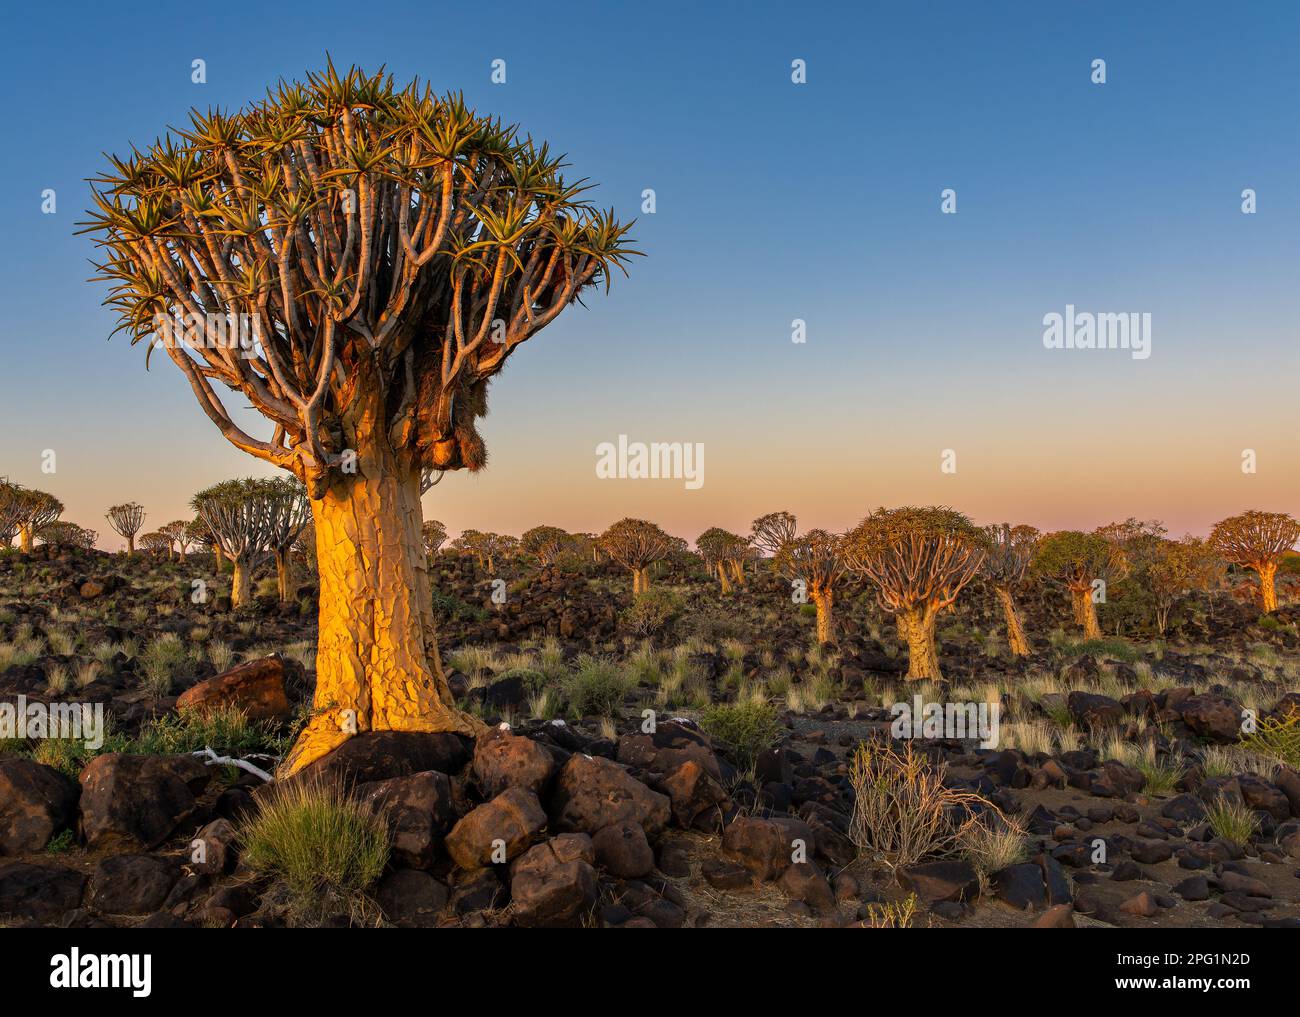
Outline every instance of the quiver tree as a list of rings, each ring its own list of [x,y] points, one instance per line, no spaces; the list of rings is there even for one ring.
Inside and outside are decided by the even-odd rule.
[[[811,599],[816,611],[816,637],[821,645],[835,640],[834,601],[835,585],[846,569],[843,537],[820,529],[813,529],[802,535],[793,537],[780,546],[773,560],[777,570],[793,583],[802,583],[807,597]]]
[[[524,532],[519,540],[522,550],[534,556],[543,567],[551,566],[570,543],[570,535],[561,528],[547,525],[539,525]]]
[[[1061,584],[1070,592],[1074,620],[1082,627],[1086,639],[1101,638],[1095,605],[1098,599],[1104,599],[1105,587],[1125,577],[1130,569],[1120,546],[1097,533],[1086,533],[1079,531],[1058,531],[1040,539],[1031,566],[1034,573]]]
[[[143,507],[137,503],[128,503],[111,507],[105,515],[111,528],[127,541],[127,551],[128,555],[135,552],[135,536],[142,527],[145,516]]]
[[[748,556],[751,549],[746,538],[714,526],[701,534],[696,541],[696,549],[710,571],[720,580],[721,590],[724,595],[731,593],[731,583],[733,579],[743,586],[743,562]]]
[[[21,493],[23,489],[18,485],[10,482],[5,478],[0,478],[0,546],[8,548],[18,531],[19,523],[25,511]]]
[[[150,531],[138,537],[137,543],[149,554],[170,559],[173,545],[172,540],[160,531]]]
[[[222,552],[218,541],[200,515],[187,524],[188,543],[197,550],[201,549],[211,551],[214,556],[214,563],[216,570],[220,571],[224,556]]]
[[[37,535],[41,539],[49,546],[56,549],[67,547],[74,547],[86,550],[93,548],[97,539],[97,533],[69,521],[57,520],[42,527]]]
[[[945,507],[906,507],[892,510],[878,509],[846,536],[846,552],[851,568],[868,576],[877,585],[879,605],[895,617],[909,648],[908,680],[941,679],[934,630],[939,613],[953,604],[963,587],[976,575],[985,556],[984,536],[965,515]]]
[[[318,578],[319,573],[316,557],[316,537],[314,524],[310,518],[293,543],[292,551],[301,561],[306,572],[313,577]]]
[[[631,253],[626,226],[581,198],[585,185],[564,180],[561,159],[509,126],[470,111],[458,95],[438,96],[416,83],[398,90],[389,76],[330,67],[301,84],[281,82],[262,100],[237,113],[191,113],[189,127],[123,159],[98,180],[88,229],[105,251],[99,276],[116,285],[108,299],[133,341],[159,339],[214,424],[236,447],[295,474],[306,486],[316,525],[321,591],[315,713],[282,766],[290,774],[359,732],[374,730],[477,732],[482,725],[455,709],[437,656],[431,591],[421,541],[421,492],[437,473],[484,467],[487,452],[475,422],[487,412],[487,387],[512,352],[550,323],[586,289],[609,281]],[[177,333],[214,323],[247,324],[248,343],[174,341]],[[222,400],[222,387],[263,415],[273,428],[268,440],[245,432]]]
[[[625,518],[611,525],[598,539],[602,551],[633,574],[633,597],[648,591],[650,587],[649,569],[652,564],[665,558],[675,549],[674,538],[653,523],[644,520]]]
[[[1208,593],[1219,580],[1227,564],[1207,541],[1186,534],[1180,542],[1164,541],[1147,568],[1147,573],[1155,600],[1156,624],[1161,636],[1165,635],[1171,610],[1184,594],[1194,590]]]
[[[421,532],[426,559],[432,559],[438,552],[446,541],[448,535],[446,526],[438,520],[427,520],[423,523]]]
[[[1210,544],[1228,562],[1257,572],[1260,580],[1260,595],[1262,610],[1267,614],[1277,609],[1275,578],[1280,559],[1300,540],[1300,522],[1288,514],[1252,510],[1223,520],[1213,527],[1209,539]]]
[[[750,541],[753,546],[768,557],[775,558],[783,546],[795,537],[797,530],[797,521],[794,515],[785,511],[779,511],[762,516],[752,522]]]
[[[187,550],[192,541],[192,521],[182,520],[177,520],[160,527],[158,532],[167,537],[170,542],[169,553],[172,548],[176,550],[180,561],[185,562]]]
[[[1026,525],[1012,526],[1004,523],[983,527],[985,556],[982,570],[1003,609],[1009,648],[1014,656],[1027,656],[1031,651],[1015,595],[1017,587],[1026,579],[1040,534],[1036,528]]]
[[[480,567],[490,573],[495,572],[498,560],[510,556],[517,543],[516,538],[494,533],[468,529],[452,542],[451,547],[456,550],[472,556]]]
[[[36,534],[42,528],[58,519],[64,509],[63,504],[54,496],[42,491],[24,488],[19,491],[19,498],[22,509],[17,522],[21,550],[28,552],[32,551]]]
[[[199,492],[192,500],[192,506],[204,521],[227,557],[232,561],[233,569],[231,600],[234,609],[251,601],[251,580],[253,571],[271,557],[274,551],[269,500],[260,486],[263,482],[251,479],[225,481]]]
[[[282,477],[255,482],[267,516],[268,537],[276,563],[278,595],[282,603],[292,601],[296,590],[293,580],[292,548],[299,535],[311,520],[311,512],[305,490],[300,482],[292,478]]]

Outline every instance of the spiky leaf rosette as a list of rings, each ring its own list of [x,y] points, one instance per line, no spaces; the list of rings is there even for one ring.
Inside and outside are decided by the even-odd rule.
[[[866,518],[845,537],[846,556],[852,569],[865,574],[876,583],[880,605],[888,611],[904,611],[927,604],[935,612],[953,603],[963,587],[976,575],[984,558],[983,535],[964,514],[946,507],[908,507],[890,510],[881,508]]]
[[[98,277],[114,286],[106,302],[119,313],[118,330],[163,347],[185,375],[205,413],[235,446],[295,473],[318,498],[332,469],[346,468],[348,415],[378,395],[384,433],[409,467],[430,473],[483,466],[486,453],[474,421],[486,413],[486,386],[510,354],[592,286],[606,285],[634,253],[626,226],[582,198],[586,183],[565,180],[562,158],[498,120],[472,112],[458,94],[437,95],[417,81],[398,89],[390,76],[351,69],[341,74],[332,65],[300,82],[284,82],[238,113],[193,111],[189,125],[126,157],[110,157],[111,169],[94,180],[94,205],[84,226],[104,251]],[[249,435],[235,422],[219,394],[224,387],[248,402],[275,426],[269,441]],[[213,324],[234,327],[244,342],[213,334]]]

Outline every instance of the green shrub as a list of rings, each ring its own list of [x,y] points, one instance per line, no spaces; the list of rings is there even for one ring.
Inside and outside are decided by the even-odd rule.
[[[1300,713],[1292,712],[1285,719],[1265,718],[1260,721],[1255,731],[1242,739],[1242,746],[1254,753],[1272,759],[1293,769],[1300,769]]]
[[[614,662],[584,654],[578,658],[575,670],[566,675],[562,682],[562,689],[570,714],[575,717],[593,715],[614,718],[631,688],[631,681],[624,671]]]
[[[712,706],[703,711],[700,724],[709,734],[732,747],[736,757],[735,762],[743,769],[750,769],[759,753],[775,744],[781,732],[775,708],[770,703],[750,699],[737,703]]]
[[[636,596],[633,603],[623,614],[623,627],[632,633],[643,638],[652,636],[661,632],[682,613],[684,605],[681,597],[671,590],[660,588],[652,588]]]
[[[1206,807],[1206,821],[1215,835],[1242,846],[1246,845],[1258,826],[1258,821],[1253,811],[1238,799],[1221,796]]]
[[[359,894],[382,874],[389,856],[389,839],[385,822],[368,808],[348,796],[339,785],[298,780],[273,784],[259,800],[256,812],[243,825],[240,836],[245,860],[251,868],[284,881],[296,905],[308,908],[316,899]]]

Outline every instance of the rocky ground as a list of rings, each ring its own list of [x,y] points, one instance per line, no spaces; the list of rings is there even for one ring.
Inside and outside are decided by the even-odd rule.
[[[0,923],[66,926],[482,925],[647,927],[718,926],[1300,926],[1300,781],[1287,717],[1300,712],[1300,608],[1262,620],[1243,587],[1188,601],[1159,641],[1116,607],[1102,622],[1128,635],[1085,644],[1072,637],[1067,600],[1057,590],[1027,589],[1023,602],[1035,653],[1019,660],[1007,653],[993,596],[974,584],[939,630],[945,683],[904,683],[907,655],[867,589],[847,583],[837,596],[840,641],[818,648],[808,611],[790,602],[788,586],[760,571],[728,598],[691,562],[659,569],[657,603],[632,607],[629,578],[607,563],[543,569],[515,562],[491,576],[469,560],[440,555],[434,567],[445,668],[458,701],[496,729],[475,743],[453,735],[359,734],[299,778],[343,785],[385,822],[392,847],[381,876],[363,891],[305,917],[277,872],[248,864],[241,839],[268,786],[252,772],[191,754],[203,748],[271,770],[307,714],[314,677],[315,593],[307,568],[295,602],[279,604],[267,579],[255,606],[231,612],[211,556],[175,561],[41,548],[0,553],[0,701],[102,703],[112,725],[102,747],[31,738],[0,741]],[[906,865],[875,850],[855,817],[854,756],[860,745],[890,742],[890,704],[920,695],[928,702],[997,703],[1002,721],[998,745],[929,737],[913,743],[928,770],[977,803],[966,810],[1011,833],[994,844],[958,839]],[[1242,740],[1242,710],[1269,724],[1276,737]],[[492,602],[493,578],[507,579],[505,604]]]

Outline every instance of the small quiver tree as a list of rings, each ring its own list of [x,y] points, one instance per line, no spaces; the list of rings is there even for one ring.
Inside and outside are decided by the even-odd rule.
[[[909,648],[908,680],[942,679],[934,636],[938,614],[953,604],[962,589],[976,575],[985,557],[984,536],[965,515],[945,507],[907,507],[893,510],[878,509],[846,536],[847,552],[851,568],[868,576],[876,584],[881,608],[894,615]]]
[[[257,482],[259,497],[263,500],[267,517],[268,535],[276,565],[279,602],[285,603],[292,601],[296,592],[293,576],[292,549],[301,532],[311,521],[311,511],[304,486],[294,478],[282,477]]]
[[[1222,520],[1213,527],[1209,540],[1214,549],[1230,563],[1255,571],[1259,575],[1261,607],[1264,613],[1271,613],[1277,609],[1275,578],[1281,557],[1300,540],[1300,522],[1288,514],[1252,510],[1245,513]]]
[[[10,482],[5,478],[0,478],[0,547],[9,548],[18,530],[20,521],[25,511],[21,493],[21,486]]]
[[[422,526],[422,538],[426,559],[431,560],[439,551],[447,539],[448,533],[445,525],[437,520],[425,520]]]
[[[774,558],[775,568],[792,583],[803,583],[803,592],[813,603],[816,613],[816,636],[820,645],[835,641],[834,592],[836,584],[846,569],[844,537],[819,529],[813,529],[802,535],[793,537],[781,545]]]
[[[21,550],[28,552],[33,551],[35,535],[44,527],[58,519],[64,509],[63,504],[55,497],[45,492],[32,489],[21,489],[20,496],[22,511],[18,521],[18,532]]]
[[[732,590],[732,580],[737,577],[734,568],[735,560],[742,555],[741,547],[748,549],[748,542],[745,538],[717,527],[713,527],[700,534],[696,541],[696,550],[710,572],[716,575],[720,583],[722,593],[727,596]],[[741,572],[741,581],[743,584],[743,572]]]
[[[252,592],[251,581],[253,571],[273,555],[270,505],[258,481],[250,478],[223,482],[201,491],[193,497],[192,506],[201,517],[234,565],[231,599],[233,608],[238,608],[250,602]]]
[[[168,538],[171,543],[171,547],[175,549],[181,562],[185,561],[188,548],[192,542],[191,533],[191,522],[186,520],[175,520],[159,528],[159,532]]]
[[[1123,578],[1128,574],[1129,566],[1121,547],[1100,534],[1077,531],[1057,531],[1040,539],[1031,566],[1031,572],[1062,585],[1069,592],[1074,620],[1082,628],[1085,639],[1096,639],[1102,637],[1095,607],[1097,601],[1103,599],[1106,586]]]
[[[675,549],[674,539],[654,523],[639,519],[625,518],[610,526],[599,538],[601,548],[611,559],[630,571],[633,578],[633,597],[648,591],[650,587],[649,569],[653,563],[664,559]]]
[[[173,542],[168,536],[159,531],[150,531],[139,536],[137,540],[138,545],[150,555],[170,559],[172,551]]]
[[[1164,541],[1148,566],[1147,571],[1155,603],[1156,625],[1160,635],[1165,636],[1172,608],[1190,591],[1210,592],[1222,576],[1226,564],[1208,541],[1186,534],[1180,541]]]
[[[1031,651],[1016,598],[1017,587],[1026,579],[1040,533],[1035,527],[1025,525],[1013,526],[1004,523],[983,527],[985,558],[983,565],[983,574],[990,583],[1003,610],[1008,646],[1014,656],[1027,656]]]
[[[126,503],[109,508],[106,517],[112,529],[127,541],[127,555],[134,553],[135,547],[135,536],[143,526],[145,514],[142,506],[137,503]]]
[[[57,520],[41,528],[37,536],[49,546],[56,550],[73,547],[86,550],[93,548],[98,534],[69,521]]]
[[[520,546],[523,551],[534,556],[542,567],[552,566],[571,541],[569,534],[561,528],[548,525],[539,525],[524,532],[520,539]]]

